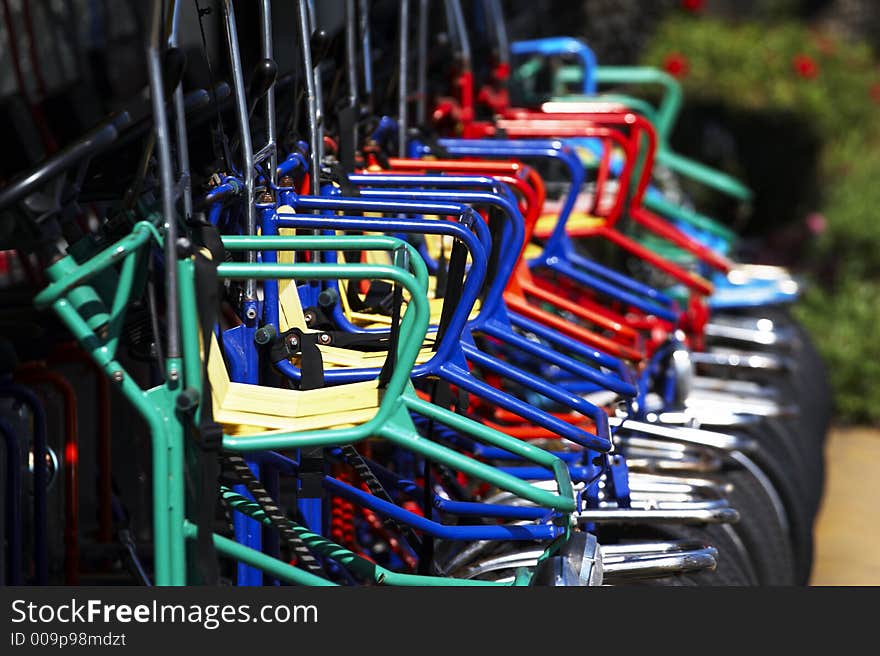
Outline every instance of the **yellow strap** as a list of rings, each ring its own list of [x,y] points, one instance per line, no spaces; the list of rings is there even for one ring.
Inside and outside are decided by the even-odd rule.
[[[375,414],[381,399],[381,393],[375,380],[304,391],[261,386],[230,381],[216,338],[212,335],[212,348],[208,363],[208,374],[211,385],[215,419],[222,424],[254,426],[268,428],[306,430],[315,427],[323,427],[354,423],[362,423]]]

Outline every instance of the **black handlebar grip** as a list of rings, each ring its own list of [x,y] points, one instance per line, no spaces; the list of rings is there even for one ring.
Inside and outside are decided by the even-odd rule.
[[[171,95],[177,87],[182,81],[186,66],[186,56],[184,50],[174,47],[166,50],[163,62],[163,70],[164,92],[166,97]]]
[[[330,39],[326,31],[322,29],[316,29],[312,34],[310,40],[310,48],[312,56],[312,64],[315,68],[328,53],[330,44]]]
[[[266,58],[259,61],[255,68],[251,78],[247,94],[248,98],[248,106],[251,107],[263,97],[269,90],[275,82],[278,70],[277,64],[272,59]]]
[[[132,122],[128,111],[122,111],[110,117],[80,138],[52,156],[18,179],[0,190],[0,210],[11,207],[47,183],[57,175],[106,150],[116,139],[120,131]]]

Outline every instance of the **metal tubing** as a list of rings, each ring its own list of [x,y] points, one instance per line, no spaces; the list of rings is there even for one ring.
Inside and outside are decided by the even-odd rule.
[[[277,132],[275,106],[275,84],[273,83],[268,89],[265,96],[265,114],[267,137],[267,143],[262,152],[268,149],[269,166],[265,167],[269,186],[274,186],[276,181],[277,157]],[[271,0],[262,0],[260,7],[261,27],[261,47],[263,59],[273,59],[272,25],[271,18]]]
[[[303,66],[306,84],[307,119],[309,134],[311,158],[311,167],[310,184],[308,192],[313,195],[318,195],[320,190],[320,178],[321,162],[319,145],[320,135],[315,74],[310,45],[311,39],[308,0],[298,0],[300,37],[303,60]]]
[[[398,96],[398,157],[405,157],[407,150],[407,133],[408,127],[407,118],[407,94],[409,51],[408,25],[409,21],[409,0],[399,0],[400,11],[399,16],[399,73]]]
[[[193,207],[187,133],[185,118],[186,108],[182,82],[174,90],[173,99],[175,110],[175,117],[177,148],[178,180],[182,194],[185,220],[189,221],[192,217]],[[171,33],[168,42],[170,47],[174,48],[178,46],[179,38],[179,8],[180,2],[174,2]]]
[[[428,24],[429,0],[419,0],[418,31],[417,80],[417,94],[416,125],[420,126],[425,124],[427,120],[427,68],[428,46]]]
[[[177,259],[177,222],[173,195],[174,187],[169,137],[169,129],[165,104],[160,47],[162,4],[163,0],[154,0],[153,19],[147,56],[150,90],[153,111],[159,166],[161,193],[161,203],[165,234],[165,284],[166,306],[166,356],[170,359],[180,358],[179,313],[177,299],[178,288],[177,267],[173,264]]]
[[[501,584],[489,581],[476,581],[472,582],[447,578],[398,573],[384,568],[289,520],[288,524],[309,549],[322,556],[334,560],[367,580],[380,585],[404,586],[473,585],[496,586]],[[269,526],[270,521],[257,504],[227,490],[221,492],[224,500],[236,510],[245,513]]]
[[[324,477],[323,486],[330,492],[368,508],[381,515],[404,523],[419,531],[438,538],[453,540],[550,540],[563,534],[565,528],[548,524],[479,525],[447,526],[431,520],[351,486],[331,477]]]
[[[222,536],[214,534],[213,539],[214,547],[218,552],[287,582],[297,585],[324,586],[335,586],[336,584],[320,577],[287,564]],[[186,520],[183,529],[185,537],[190,540],[195,540],[198,535],[198,527]]]
[[[232,0],[223,0],[223,7],[233,84],[236,112],[241,142],[242,158],[242,175],[244,182],[245,233],[251,235],[256,234],[256,209],[254,205],[254,171],[253,148],[248,118],[244,76],[242,69],[236,23]],[[257,303],[256,282],[253,278],[245,281],[244,301],[246,305]],[[248,253],[245,260],[251,264],[256,262],[255,254]],[[256,314],[245,318],[249,324],[256,318]],[[247,307],[246,313],[256,312],[254,308]]]

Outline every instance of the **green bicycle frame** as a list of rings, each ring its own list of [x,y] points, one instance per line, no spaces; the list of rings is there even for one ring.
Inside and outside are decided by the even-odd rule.
[[[203,384],[192,259],[177,261],[184,349],[182,359],[166,359],[166,382],[146,391],[139,386],[116,359],[118,341],[138,268],[144,265],[144,247],[163,242],[155,226],[143,220],[134,226],[131,233],[81,264],[67,260],[61,265],[46,269],[52,283],[35,297],[36,308],[52,308],[77,340],[145,420],[152,442],[155,563],[156,585],[184,585],[186,581],[186,540],[196,536],[195,526],[185,519],[184,471],[184,431],[187,420],[175,408],[177,396],[186,387],[200,391]],[[429,318],[426,291],[427,270],[421,258],[409,258],[414,275],[394,266],[357,264],[256,264],[222,263],[217,270],[221,277],[240,279],[387,279],[400,284],[412,295],[403,319],[397,363],[375,417],[356,428],[294,432],[251,438],[224,436],[224,449],[235,451],[345,444],[371,437],[382,437],[547,507],[570,513],[575,509],[574,493],[565,463],[551,454],[417,398],[408,378],[427,331]],[[429,416],[491,444],[499,446],[553,470],[560,494],[550,493],[417,435],[409,414],[410,410]],[[308,250],[348,249],[409,250],[413,247],[392,237],[230,237],[230,249],[266,248],[269,238],[273,249]],[[92,327],[69,297],[87,289],[86,281],[115,265],[122,265],[106,327]],[[293,583],[328,584],[325,580],[217,535],[213,537],[218,550]]]

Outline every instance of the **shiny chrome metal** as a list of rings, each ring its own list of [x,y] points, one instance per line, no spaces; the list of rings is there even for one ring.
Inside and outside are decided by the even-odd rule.
[[[784,372],[789,371],[791,366],[788,359],[778,354],[749,352],[731,349],[709,347],[708,351],[690,354],[691,361],[698,369],[752,369],[770,372]]]
[[[408,129],[407,114],[407,93],[409,58],[409,0],[399,0],[399,68],[398,101],[398,157],[405,157],[407,150],[406,146]]]
[[[703,474],[716,472],[722,468],[723,460],[717,451],[697,446],[689,446],[672,443],[659,443],[655,440],[617,434],[614,441],[625,454],[628,469],[632,472],[659,473],[680,473]]]
[[[417,100],[415,121],[417,126],[424,125],[428,119],[427,108],[427,68],[428,46],[428,28],[429,0],[419,0],[417,56]]]
[[[647,419],[651,422],[658,422],[663,425],[685,427],[702,430],[705,422],[706,430],[715,431],[719,429],[742,431],[757,425],[762,421],[761,417],[752,415],[738,413],[726,408],[717,408],[714,413],[708,418],[697,412],[690,410],[654,413],[649,413]]]
[[[692,389],[696,391],[711,391],[748,397],[778,400],[781,394],[779,389],[772,385],[759,383],[754,381],[746,380],[721,378],[705,376],[694,376],[692,380]]]
[[[359,0],[359,31],[361,39],[363,56],[364,89],[369,107],[372,108],[373,81],[372,78],[372,53],[370,36],[369,17],[369,0]]]
[[[187,134],[185,118],[185,110],[183,86],[180,82],[174,91],[173,97],[175,116],[177,151],[178,177],[177,183],[182,195],[184,214],[184,218],[187,222],[192,218],[193,207],[190,168]],[[173,48],[177,47],[179,42],[179,12],[176,6],[180,3],[175,2],[172,20],[172,27],[168,42],[169,46]]]
[[[724,451],[739,450],[749,451],[755,448],[755,442],[741,436],[689,427],[687,426],[665,425],[664,415],[648,415],[649,420],[658,421],[662,419],[664,423],[653,423],[615,417],[610,417],[609,422],[612,427],[619,427],[624,434],[632,434],[675,443],[707,447]]]
[[[753,326],[745,325],[741,322],[729,321],[725,319],[714,319],[706,324],[705,335],[710,342],[714,340],[721,340],[766,346],[790,346],[795,342],[791,332],[783,329],[774,329],[762,330],[759,325]],[[773,324],[768,318],[763,320]]]
[[[534,586],[575,587],[597,586],[602,584],[603,575],[602,555],[595,535],[584,532],[573,532],[565,542],[544,558],[539,559],[534,568],[530,584]]]
[[[249,124],[244,76],[241,62],[235,15],[232,0],[223,0],[222,4],[225,20],[226,33],[233,81],[233,89],[242,153],[242,169],[245,191],[245,234],[256,235],[256,209],[254,205],[254,171],[253,148]],[[256,280],[250,279],[245,281],[244,302],[257,302]],[[247,251],[245,255],[247,263],[256,263],[257,251]]]
[[[321,80],[320,68],[321,62],[312,60],[312,67],[308,68],[306,72],[311,72],[315,81],[315,117],[320,132],[324,122],[323,87]],[[314,33],[317,29],[317,14],[314,0],[307,0],[307,11],[308,29],[310,34]],[[319,162],[323,162],[324,156],[324,145],[323,138],[320,138],[316,145],[313,141],[311,148],[317,151]]]
[[[267,91],[264,99],[267,139],[267,143],[260,149],[255,157],[255,164],[267,159],[266,174],[271,186],[275,186],[277,163],[277,134],[275,104],[275,86],[274,81]],[[263,59],[273,59],[272,27],[271,12],[271,0],[262,0],[260,7],[261,29],[261,48]]]
[[[457,571],[449,572],[453,576],[459,578],[470,579],[501,570],[515,569],[519,567],[534,567],[538,560],[543,554],[545,550],[532,548],[520,551],[514,551],[490,557],[471,564]]]
[[[711,424],[713,413],[717,411],[722,412],[727,411],[739,414],[753,415],[761,417],[772,417],[795,416],[799,410],[794,406],[777,403],[770,399],[705,390],[695,390],[685,401],[685,410],[693,415],[700,424]]]
[[[724,499],[728,491],[724,485],[720,484],[717,480],[692,476],[672,476],[660,474],[642,473],[635,473],[630,476],[630,489],[633,494],[673,495],[694,500],[701,498],[706,498],[714,500]]]
[[[676,350],[671,354],[670,362],[675,380],[675,387],[676,405],[681,405],[684,401],[692,392],[694,379],[694,366],[691,360],[690,353],[687,349],[681,348]]]
[[[718,553],[714,547],[695,541],[681,540],[679,541],[641,542],[622,545],[599,545],[596,561],[601,563],[603,584],[669,576],[677,574],[716,569]],[[534,568],[538,560],[544,554],[543,550],[534,548],[521,548],[513,551],[483,559],[453,573],[457,577],[471,579],[495,573],[513,570],[520,567]]]
[[[356,107],[358,99],[357,63],[356,48],[356,23],[355,0],[345,0],[345,31],[346,43],[345,48],[346,52],[348,93],[348,103],[350,107]],[[357,144],[357,138],[354,143]]]
[[[164,226],[164,251],[166,262],[173,263],[177,261],[177,219],[174,203],[174,181],[168,121],[164,90],[161,58],[162,10],[164,0],[154,0],[150,37],[147,50],[147,58],[150,92],[154,121],[159,169],[161,204]],[[176,359],[181,357],[177,270],[177,266],[165,266],[166,325],[166,359]]]
[[[304,74],[306,86],[307,120],[309,133],[311,160],[310,186],[308,192],[312,195],[319,195],[321,158],[320,151],[317,145],[321,140],[318,110],[318,101],[315,76],[310,45],[311,39],[310,22],[308,0],[298,0],[300,37]]]
[[[655,524],[662,523],[685,524],[715,524],[732,523],[738,521],[740,516],[738,511],[730,507],[722,501],[700,503],[698,508],[687,507],[684,503],[679,507],[659,509],[639,508],[624,509],[620,508],[609,508],[585,510],[574,515],[578,524],[596,523],[633,524]]]
[[[658,553],[607,555],[604,560],[605,574],[605,582],[612,585],[616,582],[665,577],[684,573],[714,570],[717,566],[718,551],[709,545],[692,548],[683,548],[677,551],[666,551]]]

